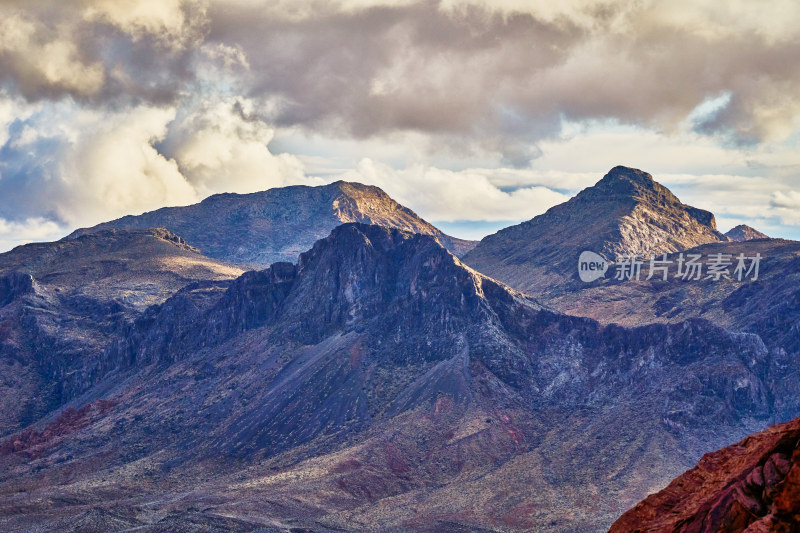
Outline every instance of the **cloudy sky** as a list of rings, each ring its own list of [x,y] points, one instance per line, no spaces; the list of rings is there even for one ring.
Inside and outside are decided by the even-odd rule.
[[[617,163],[642,168],[673,190],[684,202],[713,211],[723,231],[744,221],[772,235],[800,239],[800,2],[793,0],[566,0],[394,0],[0,0],[0,251],[26,241],[56,239],[75,228],[168,205],[188,205],[216,192],[249,192],[292,184],[319,184],[342,178],[379,185],[396,199],[456,236],[477,238],[513,222],[530,218],[595,182]]]

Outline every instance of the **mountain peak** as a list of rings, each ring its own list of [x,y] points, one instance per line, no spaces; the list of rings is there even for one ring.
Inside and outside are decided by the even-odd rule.
[[[76,230],[66,239],[74,239],[82,235],[109,229],[138,229],[162,227],[182,237],[186,242],[208,256],[251,268],[263,268],[275,262],[283,261],[294,262],[302,252],[327,235],[339,224],[351,222],[364,222],[433,236],[449,250],[458,255],[463,255],[474,243],[448,236],[407,208],[395,201],[379,187],[344,181],[338,181],[320,186],[296,185],[247,194],[224,193],[211,196],[199,203],[190,206],[165,208],[135,216],[128,216],[90,228]]]
[[[386,314],[392,315],[390,335],[402,335],[402,329],[426,331],[426,335],[406,338],[409,348],[399,351],[404,356],[422,352],[449,353],[453,346],[453,337],[468,328],[464,320],[473,321],[493,315],[487,308],[491,303],[517,301],[529,308],[540,308],[537,303],[468,268],[442,246],[435,237],[388,227],[355,222],[338,225],[328,237],[318,240],[311,249],[301,254],[297,264],[284,262],[274,263],[266,270],[248,272],[233,282],[224,295],[208,312],[209,328],[202,328],[202,334],[190,329],[178,333],[183,352],[228,339],[242,331],[273,324],[291,338],[306,345],[316,344],[335,331],[362,328],[376,320],[375,331],[384,331]],[[195,308],[193,288],[181,292],[139,322],[143,328],[155,323],[167,324],[176,309]],[[113,359],[133,353],[138,360],[155,361],[168,351],[160,341],[142,351],[141,336],[133,334],[117,346]],[[158,334],[176,335],[169,325]],[[179,325],[194,328],[192,320]]]
[[[652,175],[639,169],[619,165],[614,167],[601,179],[600,183],[631,183],[651,188],[654,188],[659,185],[653,178]]]
[[[613,168],[593,186],[585,189],[569,200],[526,222],[502,230],[483,239],[476,248],[464,256],[465,263],[522,291],[550,290],[553,286],[551,274],[555,274],[563,281],[573,277],[575,262],[582,251],[589,250],[606,255],[610,259],[622,254],[657,254],[677,252],[703,244],[728,240],[717,231],[713,213],[683,204],[668,188],[655,181],[651,175],[639,169],[619,166]]]
[[[733,241],[738,242],[742,242],[757,239],[764,239],[769,237],[763,233],[745,224],[741,224],[728,231],[725,235],[726,236]]]
[[[329,187],[338,189],[344,192],[352,192],[356,191],[361,192],[368,192],[383,196],[389,196],[379,187],[358,182],[342,180],[338,180],[326,186]]]
[[[610,194],[616,197],[633,198],[639,201],[645,200],[650,201],[659,201],[663,203],[681,203],[676,196],[666,187],[655,181],[650,174],[638,169],[622,166],[616,166],[609,171],[594,187],[587,189],[586,193],[606,195]]]

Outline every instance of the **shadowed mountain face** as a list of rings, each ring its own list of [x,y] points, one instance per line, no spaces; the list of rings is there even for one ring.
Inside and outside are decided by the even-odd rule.
[[[785,379],[781,369],[786,363],[800,359],[800,242],[775,239],[761,239],[737,243],[713,243],[693,248],[685,253],[703,256],[701,263],[707,268],[709,259],[717,254],[728,254],[732,259],[742,254],[746,257],[761,256],[758,280],[719,279],[684,280],[674,277],[678,253],[666,257],[673,262],[670,278],[665,281],[656,276],[650,280],[646,279],[649,265],[645,265],[641,280],[616,280],[611,276],[589,283],[571,280],[552,292],[546,300],[550,306],[564,313],[593,318],[605,324],[615,323],[628,326],[657,323],[677,323],[694,318],[702,318],[729,329],[757,334],[773,354],[774,366],[770,379],[778,382]],[[781,407],[786,399],[800,396],[800,384],[787,383],[789,395],[775,398],[775,405],[781,421],[798,415],[793,405]]]
[[[128,323],[103,354],[104,360],[127,362],[57,416],[0,442],[0,530],[32,527],[159,530],[215,528],[234,531],[275,530],[338,531],[594,531],[607,527],[621,512],[693,464],[703,454],[763,427],[776,418],[773,398],[787,395],[788,382],[800,379],[797,362],[781,361],[784,381],[770,381],[775,357],[757,335],[731,332],[700,319],[628,329],[557,313],[466,267],[429,236],[362,224],[345,224],[300,257],[298,264],[280,263],[229,282],[197,281]]]
[[[595,185],[582,191],[573,198],[526,222],[502,230],[483,239],[474,249],[464,256],[464,261],[475,269],[523,291],[538,294],[573,278],[580,253],[587,250],[601,254],[611,261],[619,254],[659,254],[680,251],[702,244],[729,240],[717,231],[714,216],[709,212],[682,204],[667,188],[654,181],[650,175],[640,170],[619,166],[612,169]]]
[[[77,230],[69,238],[110,228],[141,229],[153,227],[164,227],[181,236],[207,256],[252,268],[263,268],[274,262],[283,261],[295,262],[300,254],[340,224],[350,222],[364,222],[434,236],[444,247],[460,257],[476,243],[448,236],[416,215],[413,211],[397,203],[378,187],[340,181],[332,184],[318,187],[296,186],[277,188],[250,194],[220,194],[212,196],[197,204],[189,206],[164,208],[136,216],[128,216],[90,228]]]
[[[0,388],[0,435],[4,435],[36,420],[92,386],[119,363],[106,360],[103,354],[113,336],[150,306],[161,303],[187,284],[200,280],[212,282],[232,279],[242,273],[241,269],[203,256],[179,238],[162,228],[138,231],[114,230],[81,237],[74,240],[21,246],[0,256]]]
[[[749,226],[743,224],[733,228],[724,235],[732,241],[737,242],[742,242],[757,239],[766,239],[770,237],[760,232]]]
[[[767,532],[790,533],[796,531],[800,522],[800,418],[791,422],[775,426],[747,438],[735,445],[704,456],[696,467],[680,476],[663,490],[649,497],[621,517],[611,528],[611,533],[724,532],[737,533],[745,531],[754,533]]]

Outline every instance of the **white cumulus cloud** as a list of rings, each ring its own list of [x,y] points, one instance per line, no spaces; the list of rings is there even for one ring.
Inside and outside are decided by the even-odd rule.
[[[64,228],[51,220],[40,218],[32,218],[17,222],[11,222],[4,219],[0,218],[0,251],[9,250],[17,246],[32,242],[43,241],[50,241],[55,240],[63,236]]]
[[[273,138],[274,130],[252,113],[252,106],[246,99],[215,99],[203,101],[180,112],[178,118],[170,125],[169,132],[162,146],[166,155],[174,159],[185,177],[201,197],[220,192],[250,193],[274,187],[301,183],[306,180],[301,162],[296,158],[288,155],[276,155],[270,152],[268,145]]]
[[[458,172],[421,165],[416,165],[399,170],[369,159],[363,159],[356,169],[343,175],[345,179],[379,186],[399,202],[412,208],[425,219],[436,221],[478,220],[494,221],[530,218],[569,198],[565,195],[541,186],[523,187],[507,192],[494,185],[484,172],[467,170]]]

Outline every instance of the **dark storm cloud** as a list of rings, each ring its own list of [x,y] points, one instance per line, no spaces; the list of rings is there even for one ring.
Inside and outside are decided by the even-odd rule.
[[[246,52],[252,71],[249,88],[252,95],[280,98],[281,104],[274,118],[283,125],[342,126],[358,137],[399,129],[448,134],[476,134],[490,130],[505,131],[507,115],[500,110],[519,89],[514,86],[529,73],[550,68],[564,61],[571,46],[579,40],[582,30],[567,22],[557,25],[541,23],[529,15],[492,13],[474,7],[455,13],[443,12],[435,1],[402,7],[381,6],[355,11],[341,11],[321,3],[312,16],[295,21],[263,14],[262,7],[244,6],[234,9],[219,5],[212,8],[209,40],[239,43]],[[521,133],[548,133],[557,125],[558,109],[538,114],[536,124],[522,117]],[[515,108],[513,114],[528,114],[525,109]]]
[[[438,2],[427,1],[398,7],[378,6],[352,10],[320,1],[306,16],[286,17],[263,4],[211,5],[209,41],[241,44],[252,67],[247,86],[251,95],[277,101],[277,110],[270,118],[284,125],[345,129],[359,138],[399,129],[449,135],[456,133],[476,140],[494,135],[531,141],[557,133],[563,118],[578,120],[611,118],[665,130],[674,129],[701,102],[723,93],[732,93],[727,107],[698,123],[698,132],[728,134],[746,143],[779,137],[800,115],[797,97],[800,63],[791,59],[800,55],[800,40],[796,34],[777,36],[756,23],[724,20],[738,14],[714,7],[678,18],[638,2],[586,3],[577,17],[572,10],[548,19],[535,12],[501,11],[472,6],[446,10]],[[718,17],[731,28],[714,27],[706,18]],[[792,15],[776,11],[775,17]]]
[[[34,143],[22,145],[20,141],[28,124],[24,121],[15,121],[9,129],[9,141],[0,148],[0,195],[4,199],[0,206],[0,220],[23,220],[38,216],[62,223],[63,221],[51,203],[53,195],[42,198],[43,185],[53,182],[57,174],[58,156],[62,149],[62,143],[59,139],[51,138],[36,139]],[[36,180],[30,179],[31,175],[37,176]]]
[[[200,9],[197,3],[165,0],[160,8],[151,14],[143,13],[124,14],[129,7],[109,0],[60,2],[56,1],[23,2],[13,0],[0,5],[0,86],[31,101],[52,100],[69,97],[90,105],[126,105],[140,102],[161,103],[174,102],[195,78],[196,49],[202,42],[205,20],[204,9]]]
[[[723,94],[731,94],[726,107],[697,121],[696,130],[705,134],[725,134],[743,143],[779,138],[794,127],[800,114],[798,99],[800,33],[785,21],[800,15],[792,3],[651,2],[583,0],[553,4],[534,2],[442,2],[312,1],[300,2],[143,0],[130,5],[106,0],[20,2],[12,0],[0,7],[0,84],[32,101],[70,96],[91,104],[170,103],[189,93],[220,88],[262,101],[262,116],[279,125],[297,125],[360,138],[408,130],[492,145],[509,143],[508,158],[515,160],[513,143],[531,143],[559,132],[563,118],[577,121],[609,118],[664,130],[674,129],[701,101]],[[221,56],[207,52],[216,48],[242,53],[250,70],[228,70],[210,81],[204,74]]]

